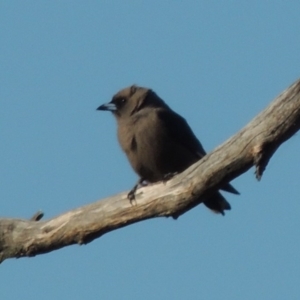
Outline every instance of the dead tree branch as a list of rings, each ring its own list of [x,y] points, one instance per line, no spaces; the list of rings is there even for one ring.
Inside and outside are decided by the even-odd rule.
[[[135,205],[131,205],[127,198],[127,193],[123,193],[68,212],[49,220],[39,221],[43,213],[35,214],[31,220],[11,219],[0,219],[0,263],[8,258],[30,256],[46,253],[73,244],[86,244],[108,232],[150,218],[171,216],[176,218],[200,203],[199,198],[210,193],[227,182],[247,171],[254,165],[256,169],[256,177],[260,179],[270,159],[280,145],[298,131],[300,127],[300,79],[274,100],[270,105],[239,132],[184,172],[176,176],[166,183],[161,183],[142,188],[137,191]]]

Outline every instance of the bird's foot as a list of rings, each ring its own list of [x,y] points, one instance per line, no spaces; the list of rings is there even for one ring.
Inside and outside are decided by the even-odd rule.
[[[139,185],[135,185],[133,189],[128,193],[127,197],[129,200],[131,204],[134,199],[135,201],[135,193],[137,189],[137,186]]]
[[[127,197],[132,205],[132,201],[135,200],[135,194],[137,190],[139,187],[148,185],[148,182],[143,179],[140,179],[137,183],[128,194]]]

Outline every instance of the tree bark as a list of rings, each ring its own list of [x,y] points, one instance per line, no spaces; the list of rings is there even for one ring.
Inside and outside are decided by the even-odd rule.
[[[132,204],[127,198],[127,192],[101,200],[65,213],[49,220],[39,221],[42,216],[40,211],[29,220],[4,218],[0,220],[0,263],[8,258],[31,256],[49,252],[73,244],[86,244],[108,232],[146,219],[165,216],[176,218],[201,203],[199,199],[211,193],[226,183],[245,172],[254,165],[257,179],[260,180],[265,169],[270,159],[280,145],[298,131],[300,127],[300,78],[274,100],[271,104],[240,131],[202,159],[180,174],[168,181],[137,189],[136,199]]]

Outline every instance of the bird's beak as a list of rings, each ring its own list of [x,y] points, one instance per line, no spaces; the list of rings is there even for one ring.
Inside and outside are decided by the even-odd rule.
[[[107,103],[105,104],[104,104],[98,107],[97,110],[110,111],[114,112],[115,110],[116,112],[117,108],[115,104],[113,103]]]

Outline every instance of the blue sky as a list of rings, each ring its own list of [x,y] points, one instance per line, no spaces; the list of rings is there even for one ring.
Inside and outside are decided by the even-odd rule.
[[[0,133],[2,144],[0,148],[1,166],[0,177],[1,217],[29,218],[39,209],[43,210],[47,219],[72,209],[131,188],[137,178],[117,144],[115,120],[110,114],[96,111],[99,105],[110,100],[113,94],[120,89],[133,83],[152,88],[176,111],[185,117],[208,152],[237,132],[265,107],[282,91],[299,78],[300,56],[300,1],[243,1],[0,1],[0,64],[1,88]],[[0,299],[7,299],[223,299],[300,299],[300,255],[300,203],[299,194],[300,152],[299,135],[295,135],[275,153],[261,181],[257,182],[252,169],[232,182],[242,196],[226,195],[233,209],[223,217],[215,215],[201,205],[175,221],[171,219],[156,219],[143,222],[112,232],[85,246],[71,246],[45,255],[29,258],[7,260],[0,267],[1,280]]]

